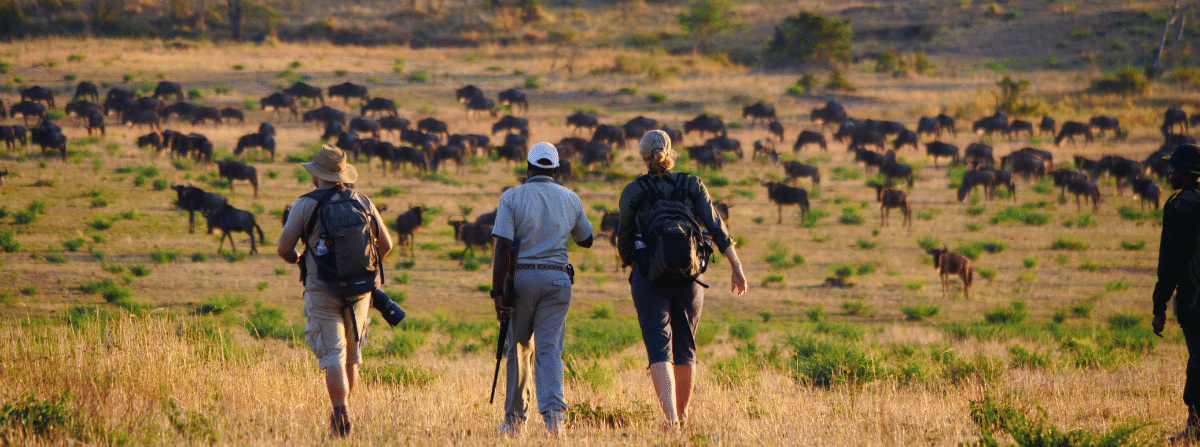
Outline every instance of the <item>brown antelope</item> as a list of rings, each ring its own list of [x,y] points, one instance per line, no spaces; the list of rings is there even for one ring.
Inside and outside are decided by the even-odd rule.
[[[950,275],[958,275],[963,283],[963,289],[964,297],[969,299],[969,291],[972,283],[973,275],[973,269],[970,264],[970,259],[960,254],[954,253],[950,253],[945,246],[941,249],[928,249],[927,253],[933,256],[935,265],[943,285],[943,293],[944,297],[948,295],[948,284]]]
[[[890,208],[898,208],[903,212],[904,216],[903,225],[907,227],[911,227],[911,209],[909,205],[907,194],[902,191],[894,189],[888,186],[880,185],[874,185],[877,192],[877,199],[880,203],[881,226],[887,226],[887,217],[890,212]]]

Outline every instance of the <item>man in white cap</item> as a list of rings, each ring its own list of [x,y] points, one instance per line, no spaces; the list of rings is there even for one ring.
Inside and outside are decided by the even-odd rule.
[[[333,407],[331,419],[331,434],[338,437],[348,436],[351,430],[347,402],[357,378],[357,367],[361,362],[361,342],[365,340],[370,291],[358,297],[343,298],[334,294],[327,283],[319,278],[315,255],[321,255],[323,226],[322,219],[313,217],[320,204],[346,197],[358,200],[369,213],[375,226],[375,251],[380,260],[392,249],[392,242],[377,209],[366,196],[346,187],[357,180],[358,174],[354,167],[346,163],[346,154],[339,148],[323,145],[314,160],[301,165],[312,175],[316,190],[297,199],[291,209],[277,244],[277,254],[288,263],[297,263],[301,255],[294,249],[303,235],[306,247],[305,262],[301,267],[305,302],[304,313],[306,317],[305,338],[310,349],[319,360],[319,367],[325,370],[327,390]]]
[[[552,180],[559,166],[558,152],[553,145],[543,142],[533,146],[528,153],[528,179],[524,184],[505,191],[500,198],[492,234],[495,240],[492,296],[499,321],[509,321],[505,416],[499,428],[502,433],[516,436],[523,427],[532,392],[528,387],[531,374],[535,378],[538,409],[550,433],[561,434],[567,408],[563,396],[563,366],[561,355],[565,330],[565,321],[570,302],[573,270],[568,263],[567,237],[571,237],[580,247],[589,248],[593,244],[592,227],[578,195]],[[515,300],[510,304],[504,302],[506,282],[510,269],[514,269]],[[509,248],[516,248],[515,265],[509,265]]]

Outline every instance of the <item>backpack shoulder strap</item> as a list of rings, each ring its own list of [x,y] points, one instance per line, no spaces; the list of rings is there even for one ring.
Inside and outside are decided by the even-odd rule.
[[[689,174],[679,173],[676,177],[671,197],[674,200],[682,202],[689,197],[689,193],[688,186],[693,176]]]
[[[316,221],[319,217],[321,209],[331,198],[334,193],[345,191],[344,188],[336,187],[324,190],[315,190],[304,195],[301,197],[307,197],[316,200],[317,204],[314,208],[310,216],[308,223],[305,228],[304,234],[301,235],[302,240],[306,241],[314,229]]]

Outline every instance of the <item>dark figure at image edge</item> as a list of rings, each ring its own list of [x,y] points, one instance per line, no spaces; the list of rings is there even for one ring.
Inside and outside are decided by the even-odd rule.
[[[1197,305],[1197,290],[1195,273],[1200,266],[1196,258],[1197,242],[1197,229],[1200,224],[1200,188],[1196,182],[1200,174],[1200,147],[1188,143],[1177,147],[1170,156],[1165,157],[1173,168],[1170,179],[1172,189],[1178,190],[1163,206],[1162,232],[1157,273],[1158,279],[1153,292],[1153,317],[1152,326],[1155,333],[1160,336],[1165,327],[1167,303],[1174,293],[1176,317],[1185,337],[1188,353],[1183,399],[1187,409],[1185,430],[1174,437],[1171,441],[1200,440],[1200,309]]]

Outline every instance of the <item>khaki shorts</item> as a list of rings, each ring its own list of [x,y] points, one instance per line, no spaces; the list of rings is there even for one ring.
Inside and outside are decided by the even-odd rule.
[[[352,307],[354,319],[350,318],[351,310],[342,310],[348,300],[344,300],[329,293],[321,281],[310,278],[305,289],[305,313],[306,318],[305,339],[310,349],[319,360],[319,367],[323,369],[333,366],[350,364],[357,365],[362,362],[361,347],[366,344],[368,332],[367,327],[368,322],[369,294],[365,294]],[[359,342],[355,341],[355,330],[359,335]],[[351,322],[357,322],[357,329]]]

